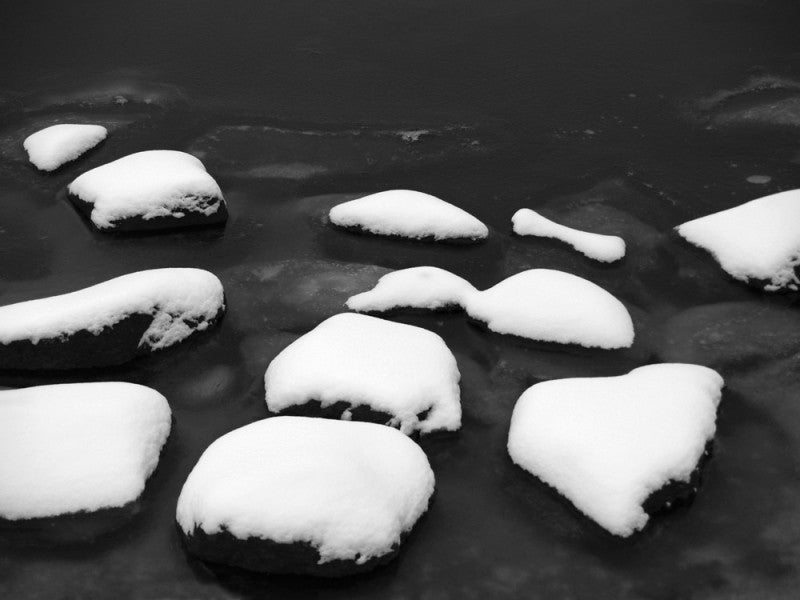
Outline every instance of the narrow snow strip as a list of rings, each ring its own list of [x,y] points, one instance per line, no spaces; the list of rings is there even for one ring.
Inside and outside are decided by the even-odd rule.
[[[0,343],[6,344],[19,340],[29,340],[35,344],[40,340],[66,337],[83,330],[96,334],[132,314],[148,314],[153,316],[153,322],[140,341],[140,345],[155,349],[165,348],[182,340],[196,330],[208,328],[208,321],[217,316],[224,307],[224,294],[221,282],[211,273],[200,269],[182,268],[165,268],[138,272],[126,275],[74,292],[0,307]]]
[[[45,171],[53,171],[66,163],[76,159],[90,149],[94,147],[107,137],[107,130],[104,126],[84,124],[57,124],[38,131],[24,139],[23,146],[28,154],[30,161],[39,169]]]
[[[233,431],[218,439],[205,451],[187,479],[179,497],[176,520],[187,536],[200,529],[209,535],[226,531],[240,539],[259,538],[285,544],[310,543],[320,552],[319,564],[337,559],[352,560],[360,564],[391,551],[425,511],[434,489],[434,476],[424,452],[411,440],[396,430],[376,424],[296,417],[275,417],[256,422]]]
[[[624,241],[621,237],[587,232],[565,226],[552,221],[532,210],[524,208],[517,211],[512,217],[513,231],[519,235],[536,236],[557,239],[571,246],[576,250],[589,258],[602,262],[614,262],[621,259],[625,256],[626,247]]]
[[[41,386],[0,392],[0,491],[0,516],[6,519],[30,519],[123,506],[141,496],[147,479],[157,466],[160,451],[170,432],[171,413],[166,399],[153,389],[129,383],[101,382]]]

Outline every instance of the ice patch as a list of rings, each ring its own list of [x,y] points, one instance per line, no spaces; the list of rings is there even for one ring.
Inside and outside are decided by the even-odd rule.
[[[0,516],[11,520],[38,518],[123,506],[137,499],[144,489],[145,482],[157,465],[160,451],[170,432],[171,414],[167,400],[156,391],[143,386],[117,382],[102,382],[41,386],[0,392],[0,480]]]
[[[644,527],[649,518],[642,505],[650,495],[672,481],[688,482],[715,433],[716,410],[720,400],[723,380],[715,371],[701,366],[683,364],[660,364],[638,368],[623,376],[604,378],[580,378],[556,380],[536,384],[523,393],[514,409],[508,439],[508,451],[514,462],[560,492],[582,512],[615,535],[628,536]]]
[[[620,237],[582,231],[556,223],[529,209],[521,209],[512,216],[513,230],[516,234],[552,238],[562,241],[588,257],[601,262],[614,262],[621,259],[625,256],[625,241]]]
[[[73,161],[106,138],[108,132],[106,128],[100,125],[78,124],[57,124],[38,131],[25,139],[23,145],[28,154],[30,161],[39,169],[45,171],[53,171],[68,162]]]

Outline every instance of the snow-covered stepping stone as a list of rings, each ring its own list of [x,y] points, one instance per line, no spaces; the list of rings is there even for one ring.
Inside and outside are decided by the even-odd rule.
[[[512,216],[513,232],[521,236],[533,236],[556,239],[562,241],[589,258],[602,262],[610,263],[620,260],[625,256],[626,246],[624,240],[617,236],[594,233],[579,230],[556,223],[534,211],[529,209],[521,209]]]
[[[39,170],[48,171],[56,170],[64,164],[73,161],[92,148],[96,146],[107,137],[107,129],[101,125],[81,124],[57,124],[38,131],[25,139],[23,145],[28,154],[30,160]]]
[[[647,508],[654,512],[675,500],[693,494],[699,479],[699,467],[715,434],[717,408],[724,381],[714,370],[696,365],[668,363],[641,367],[623,376],[603,378],[578,378],[546,381],[533,386],[523,393],[513,411],[508,440],[508,452],[515,463],[554,488],[569,500],[584,514],[615,535],[628,536],[644,527],[649,519]]]
[[[296,417],[274,417],[247,425],[222,436],[206,450],[190,474],[179,497],[176,517],[190,552],[205,560],[264,572],[340,576],[369,570],[392,559],[410,530],[426,510],[434,488],[434,476],[423,450],[397,430],[370,423]]]
[[[227,219],[227,211],[222,192],[216,182],[208,173],[200,160],[187,153],[169,150],[153,150],[132,154],[91,170],[76,178],[68,187],[71,202],[100,230],[120,232],[176,228],[224,223]]]
[[[461,422],[461,410],[459,384],[460,376],[454,356],[439,336],[425,329],[358,314],[346,313],[331,317],[284,349],[270,364],[265,373],[266,404],[270,412],[371,421],[398,427],[405,433],[459,429]]]
[[[800,190],[791,190],[753,200],[739,206],[690,221],[677,227],[678,234],[694,245],[709,252],[726,272],[734,278],[762,288],[767,291],[797,290],[800,282],[796,268],[800,262]]]
[[[434,196],[415,191],[405,190],[391,190],[373,194],[334,206],[329,212],[330,222],[337,226],[351,230],[380,235],[424,240],[462,242],[475,242],[485,239],[488,235],[488,229],[482,222],[463,210]]]
[[[473,319],[485,324],[490,331],[541,341],[612,349],[632,346],[634,338],[634,329],[630,315],[624,305],[612,295],[595,284],[579,277],[556,270],[538,269],[524,271],[506,279],[485,291],[478,291],[463,279],[447,271],[431,267],[415,267],[386,274],[373,289],[350,298],[347,303],[348,308],[361,312],[383,312],[398,308],[435,309],[460,306]]]
[[[147,479],[157,466],[160,452],[170,432],[171,412],[166,399],[155,390],[139,385],[117,382],[101,382],[41,386],[0,392],[0,489],[0,518],[8,520],[38,519],[76,513],[122,508],[136,501],[142,493]]]
[[[55,369],[93,367],[117,364],[171,346],[208,327],[220,318],[224,310],[224,292],[219,279],[211,273],[200,269],[180,268],[166,268],[133,273],[73,292],[0,307],[0,369]]]

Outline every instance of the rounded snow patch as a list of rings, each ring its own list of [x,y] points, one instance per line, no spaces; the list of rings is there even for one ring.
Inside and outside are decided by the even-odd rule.
[[[117,382],[101,382],[41,386],[0,392],[0,481],[0,517],[9,520],[34,519],[124,506],[136,500],[144,490],[145,482],[157,465],[160,451],[170,432],[171,413],[166,399],[156,391],[140,385]]]
[[[329,213],[330,222],[340,227],[380,235],[402,237],[420,240],[447,241],[478,241],[488,237],[488,228],[480,221],[465,211],[432,195],[410,190],[390,190],[370,195],[334,206]]]
[[[717,409],[724,381],[715,371],[701,366],[675,363],[644,366],[618,377],[561,379],[538,383],[524,392],[514,408],[508,439],[508,452],[515,463],[554,488],[574,504],[578,510],[615,535],[628,536],[644,527],[650,517],[643,506],[654,494],[671,487],[679,497],[692,493],[698,467],[715,433]],[[675,497],[661,497],[667,505]]]
[[[220,224],[227,220],[227,209],[221,190],[215,181],[206,171],[201,161],[190,154],[169,150],[152,150],[132,154],[86,172],[71,183],[68,189],[71,201],[100,230],[125,231],[137,231]]]
[[[265,374],[266,403],[269,410],[275,413],[298,413],[346,419],[369,420],[399,427],[405,433],[459,429],[461,422],[461,411],[459,386],[460,374],[454,357],[440,336],[421,328],[358,314],[345,313],[331,317],[284,349],[270,364]]]
[[[336,576],[365,571],[390,560],[421,515],[425,512],[434,489],[434,476],[423,450],[400,432],[376,424],[295,417],[273,417],[244,426],[221,437],[206,450],[190,474],[179,497],[176,518],[190,552],[203,559],[263,572]]]
[[[52,171],[57,169],[67,162],[73,161],[105,139],[108,133],[107,129],[101,125],[81,124],[57,124],[38,131],[24,139],[23,145],[28,154],[30,161],[39,169],[45,171]]]
[[[219,279],[208,271],[187,268],[165,268],[132,273],[74,292],[0,307],[0,369],[59,369],[103,366],[122,363],[138,356],[171,346],[208,327],[219,319],[224,311],[224,292]]]

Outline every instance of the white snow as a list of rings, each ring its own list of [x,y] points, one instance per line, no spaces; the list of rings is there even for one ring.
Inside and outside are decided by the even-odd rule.
[[[767,281],[766,291],[775,291],[785,288],[796,290],[800,282],[794,270],[800,262],[800,189],[778,193],[757,199],[736,207],[690,221],[677,227],[677,232],[689,242],[710,252],[725,271],[736,279],[747,282],[752,279]]]
[[[25,139],[23,145],[28,154],[30,161],[39,169],[45,171],[52,171],[64,164],[76,159],[90,149],[94,147],[107,137],[107,128],[99,125],[81,124],[57,124],[38,131]]]
[[[191,268],[166,268],[131,273],[70,293],[33,300],[0,307],[0,343],[7,344],[19,340],[28,340],[36,344],[39,340],[66,337],[84,329],[95,334],[133,314],[150,314],[154,319],[138,345],[156,349],[168,347],[184,339],[194,331],[207,329],[209,321],[224,308],[224,295],[221,281],[210,272]]]
[[[380,312],[400,307],[435,308],[451,305],[461,305],[470,317],[483,322],[494,332],[519,336],[534,340],[612,349],[632,346],[634,336],[633,322],[625,306],[612,295],[595,284],[574,275],[555,270],[537,269],[521,272],[484,291],[478,291],[462,279],[444,270],[430,266],[396,271],[383,277],[374,289],[352,297],[346,302],[349,308],[362,312]]]
[[[535,236],[556,239],[564,242],[589,258],[602,262],[612,262],[622,259],[625,255],[626,247],[625,242],[621,237],[587,232],[565,226],[552,221],[532,210],[524,208],[517,211],[512,217],[513,231],[519,235]]]
[[[359,564],[388,553],[426,510],[434,487],[434,476],[424,452],[412,441],[397,430],[370,423],[296,417],[273,417],[250,424],[227,434],[217,440],[206,450],[189,476],[179,497],[176,516],[178,524],[187,535],[200,528],[209,535],[226,530],[239,539],[254,537],[282,543],[307,542],[319,551],[321,564],[335,559],[352,560]]]
[[[702,366],[684,364],[659,364],[638,368],[623,376],[603,378],[577,378],[548,381],[534,385],[522,394],[513,411],[508,441],[508,451],[514,462],[560,492],[582,512],[614,535],[628,536],[644,527],[649,517],[641,507],[646,498],[671,480],[687,482],[715,432],[716,412],[724,380],[714,371]]]
[[[315,400],[320,402],[323,408],[340,401],[391,414],[390,426],[399,426],[404,433],[459,429],[461,422],[461,413],[459,385],[460,375],[454,357],[440,336],[421,328],[358,314],[344,313],[329,318],[284,349],[271,363],[265,373],[266,404],[270,411],[277,412]],[[429,410],[421,420],[419,414]]]
[[[215,214],[224,203],[222,192],[216,182],[206,171],[201,161],[190,154],[169,150],[152,150],[132,154],[88,171],[74,180],[69,186],[69,192],[84,201],[93,204],[91,220],[100,229],[113,228],[116,221],[132,217],[139,217],[145,220],[161,217],[173,217],[180,218],[190,212],[201,213],[207,216]]]
[[[488,237],[488,229],[482,222],[463,210],[434,196],[415,191],[405,190],[391,190],[373,194],[334,206],[329,213],[330,222],[342,227],[359,228],[375,234],[406,237],[416,239],[431,237],[437,240],[462,239],[480,240]]]
[[[0,516],[10,520],[37,518],[123,506],[139,497],[149,476],[157,466],[160,451],[170,432],[171,412],[166,399],[155,390],[139,385],[117,382],[48,385],[0,392]]]
[[[463,306],[468,296],[476,292],[475,288],[464,279],[448,271],[436,267],[422,266],[395,271],[384,275],[373,289],[353,296],[347,300],[346,305],[349,309],[359,312],[381,312],[401,307],[435,310],[456,306]]]

